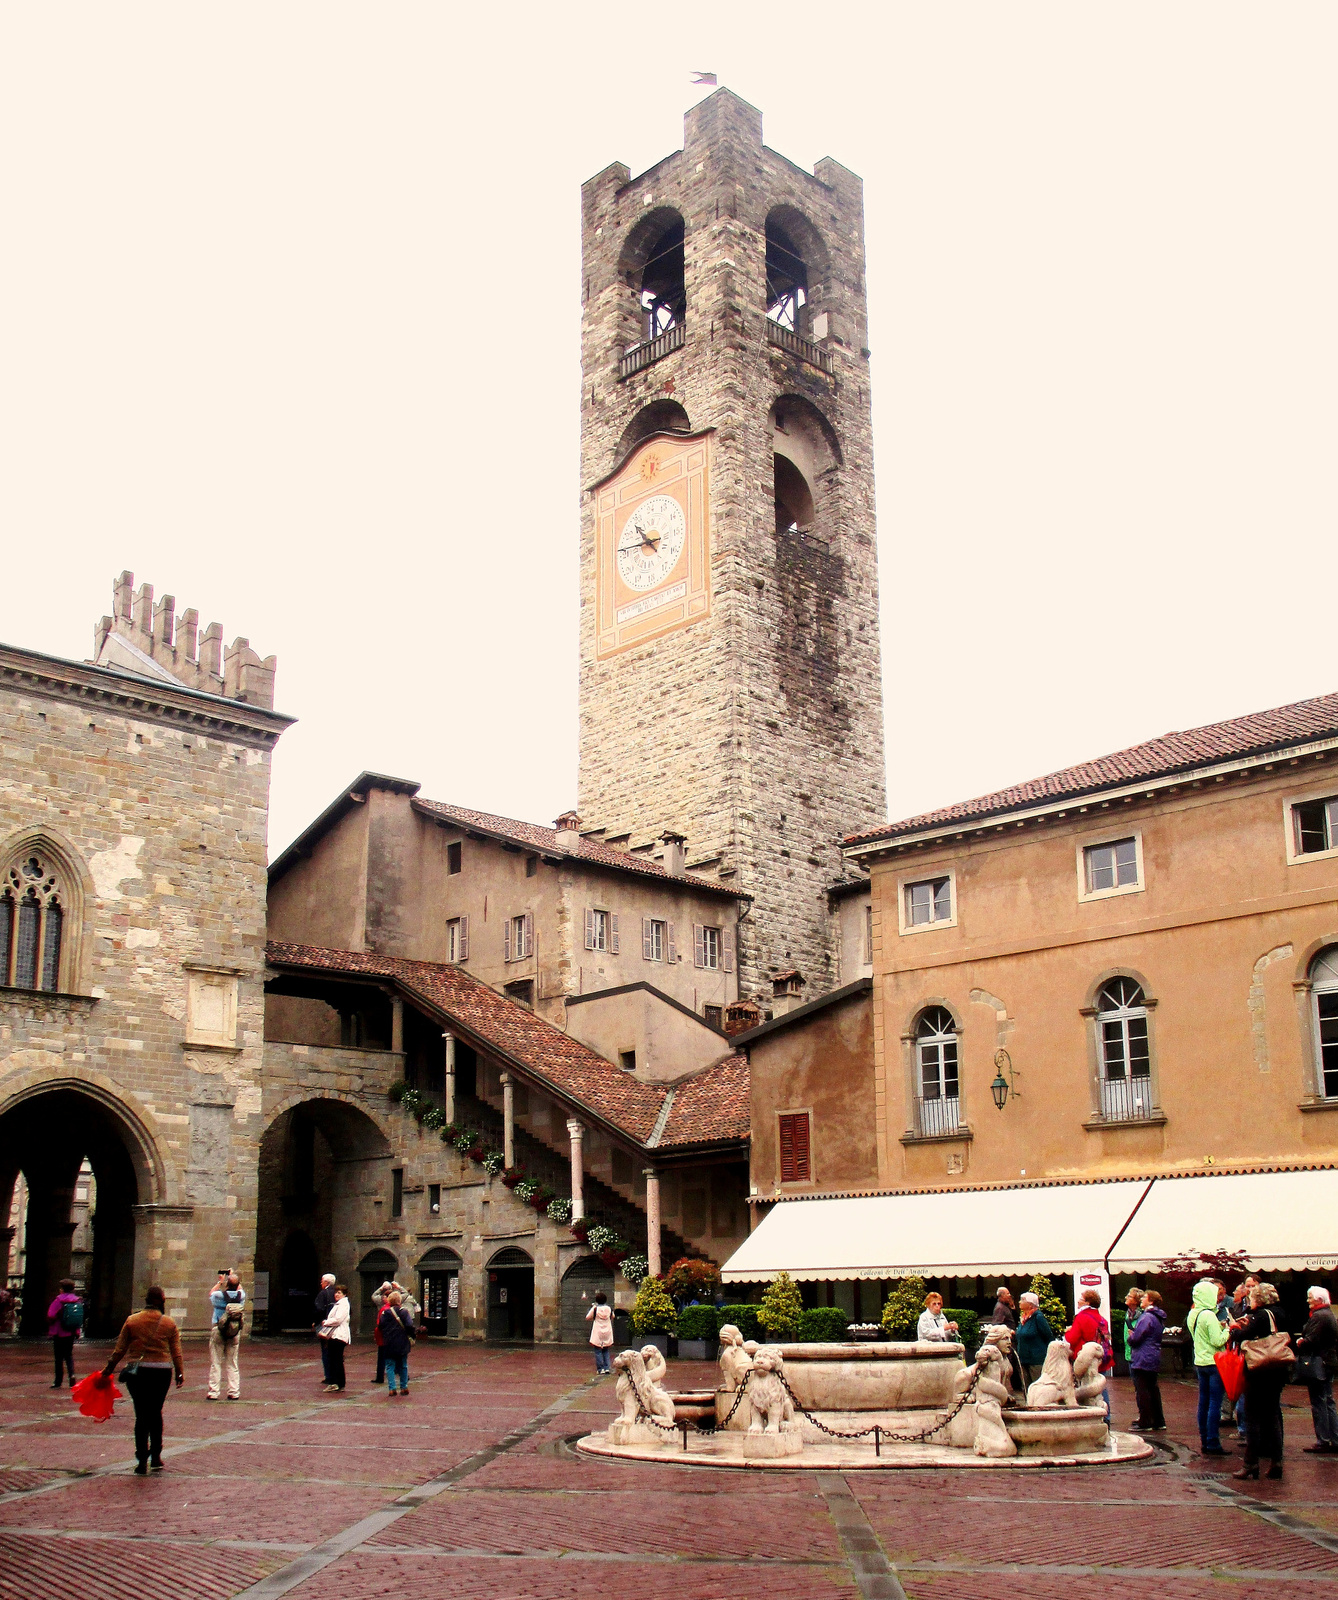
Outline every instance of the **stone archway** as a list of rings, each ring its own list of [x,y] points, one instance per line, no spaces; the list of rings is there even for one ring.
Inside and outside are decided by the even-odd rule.
[[[372,1228],[370,1194],[379,1193],[389,1177],[391,1147],[384,1131],[375,1118],[344,1096],[316,1096],[286,1101],[273,1112],[260,1142],[257,1224],[256,1268],[270,1274],[271,1329],[309,1327],[312,1303],[322,1273],[333,1272],[356,1295],[360,1237]]]
[[[597,1292],[604,1292],[611,1307],[614,1299],[614,1273],[594,1254],[576,1260],[563,1276],[561,1287],[561,1303],[560,1338],[563,1343],[581,1344],[589,1342],[591,1326],[586,1320]]]
[[[532,1341],[534,1336],[534,1302],[535,1274],[533,1258],[522,1248],[508,1247],[499,1251],[489,1260],[485,1274],[487,1294],[487,1336],[490,1340],[509,1341]]]
[[[19,1242],[23,1255],[23,1307],[19,1330],[30,1337],[46,1334],[46,1308],[55,1296],[60,1279],[73,1274],[76,1193],[85,1161],[90,1168],[95,1199],[91,1209],[91,1246],[79,1286],[87,1305],[86,1331],[93,1336],[112,1336],[134,1306],[137,1267],[146,1268],[138,1209],[160,1200],[161,1173],[152,1139],[133,1110],[99,1085],[72,1078],[55,1078],[14,1095],[0,1112],[0,1209],[7,1222],[18,1178],[24,1178],[25,1197]]]

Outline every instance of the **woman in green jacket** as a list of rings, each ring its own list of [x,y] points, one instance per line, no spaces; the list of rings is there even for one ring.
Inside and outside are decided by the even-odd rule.
[[[1220,1456],[1232,1454],[1221,1446],[1219,1429],[1224,1387],[1215,1362],[1216,1353],[1226,1347],[1228,1331],[1218,1319],[1217,1308],[1220,1295],[1218,1284],[1208,1279],[1202,1279],[1194,1286],[1187,1326],[1193,1337],[1194,1361],[1198,1382],[1198,1424],[1202,1454]]]

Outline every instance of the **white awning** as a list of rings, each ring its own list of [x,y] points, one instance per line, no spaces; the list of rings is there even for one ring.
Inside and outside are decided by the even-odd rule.
[[[721,1271],[725,1282],[767,1282],[783,1269],[799,1281],[1060,1273],[1072,1273],[1109,1261],[1110,1273],[1155,1272],[1164,1260],[1220,1250],[1245,1252],[1253,1269],[1272,1270],[1338,1270],[1338,1171],[1191,1176],[954,1192],[785,1201],[775,1205]]]
[[[963,1192],[791,1201],[777,1203],[721,1271],[725,1282],[767,1281],[784,1269],[796,1280],[811,1281],[926,1276],[1016,1275],[1037,1272],[1072,1272],[1101,1261],[1149,1184],[1147,1180]]]
[[[1299,1270],[1321,1271],[1338,1269],[1338,1170],[1196,1176],[1156,1180],[1111,1254],[1110,1272],[1154,1272],[1165,1259],[1221,1250],[1246,1252],[1252,1269],[1266,1271]]]

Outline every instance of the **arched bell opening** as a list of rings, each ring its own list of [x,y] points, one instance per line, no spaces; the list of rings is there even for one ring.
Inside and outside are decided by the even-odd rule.
[[[649,341],[686,322],[685,251],[685,227],[682,215],[673,207],[658,207],[642,218],[630,232],[620,258],[620,272],[634,298],[631,307],[636,322],[629,321],[628,329],[633,336],[628,343]]]

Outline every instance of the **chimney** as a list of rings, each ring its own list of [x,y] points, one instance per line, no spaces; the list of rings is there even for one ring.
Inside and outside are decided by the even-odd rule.
[[[791,969],[773,975],[773,990],[772,1015],[775,1018],[785,1015],[804,1003],[802,991],[806,981],[799,971]]]
[[[760,1025],[763,1019],[760,1007],[752,1000],[739,1000],[727,1004],[724,1011],[724,1031],[728,1037],[732,1037]]]
[[[666,875],[673,878],[681,878],[685,875],[687,841],[685,836],[675,832],[666,830],[660,835],[664,845],[663,862]]]
[[[554,826],[556,830],[558,847],[568,854],[574,855],[579,851],[581,820],[575,810],[568,810],[555,819]]]

